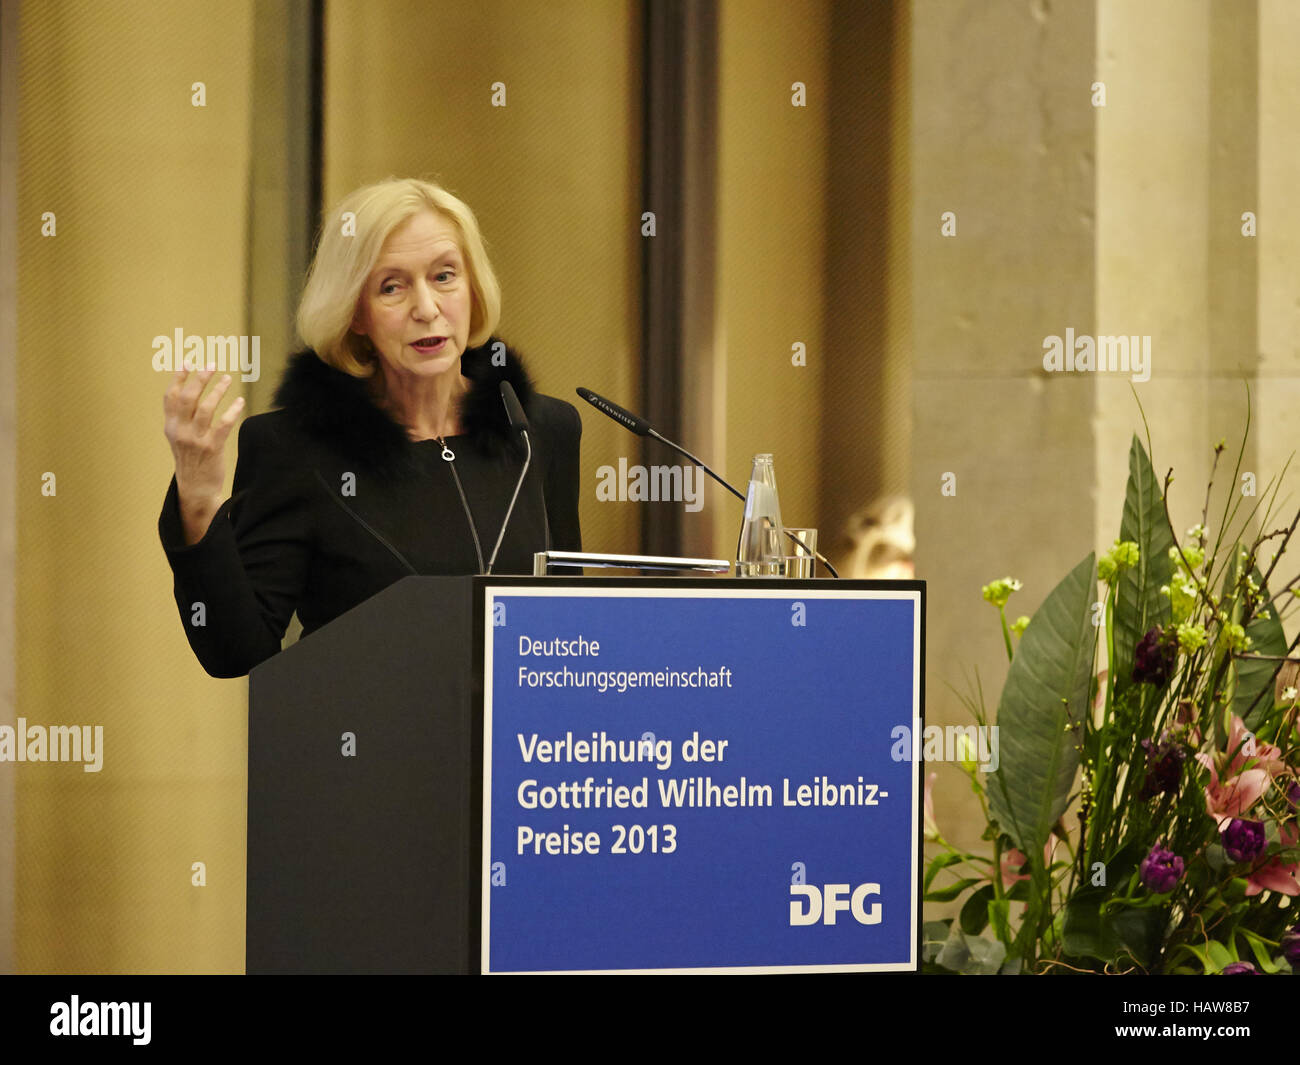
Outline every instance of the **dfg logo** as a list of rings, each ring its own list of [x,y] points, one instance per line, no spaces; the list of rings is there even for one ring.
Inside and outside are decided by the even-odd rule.
[[[835,925],[837,911],[848,910],[859,924],[867,925],[878,924],[882,919],[880,902],[873,902],[868,909],[863,905],[867,895],[880,895],[880,885],[876,883],[863,883],[854,888],[850,896],[850,884],[827,884],[820,889],[814,885],[791,884],[790,926],[804,926],[816,924],[819,920],[828,925]],[[807,899],[807,908],[805,912],[800,899]]]

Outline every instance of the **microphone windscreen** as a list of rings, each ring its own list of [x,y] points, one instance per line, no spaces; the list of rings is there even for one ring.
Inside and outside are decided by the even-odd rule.
[[[528,431],[528,422],[516,393],[509,381],[502,381],[499,386],[506,410],[509,423],[518,432]]]
[[[636,434],[642,436],[649,435],[651,428],[646,420],[630,412],[609,400],[585,388],[577,388],[577,394],[591,405]]]

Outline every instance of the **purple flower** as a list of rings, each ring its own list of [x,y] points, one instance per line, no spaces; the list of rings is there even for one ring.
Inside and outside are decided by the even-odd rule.
[[[1168,635],[1157,625],[1145,634],[1135,648],[1132,678],[1136,683],[1147,683],[1160,687],[1166,684],[1172,674],[1177,659],[1177,642],[1172,633]]]
[[[1156,843],[1141,863],[1139,872],[1142,883],[1157,894],[1163,894],[1172,890],[1183,875],[1185,867],[1183,859]]]
[[[1293,812],[1300,809],[1300,782],[1294,782],[1286,792],[1286,797]]]
[[[1290,929],[1281,938],[1280,945],[1284,959],[1291,965],[1294,973],[1300,974],[1300,922]]]
[[[1227,965],[1222,971],[1222,975],[1261,975],[1257,970],[1253,963],[1246,961],[1239,961]]]
[[[1177,792],[1186,753],[1182,746],[1169,741],[1169,734],[1166,730],[1161,737],[1158,746],[1149,740],[1143,740],[1141,746],[1146,754],[1146,775],[1138,798],[1144,801],[1164,792]]]
[[[1234,862],[1245,862],[1252,861],[1264,851],[1266,844],[1264,826],[1261,822],[1234,818],[1221,830],[1221,839],[1226,855]]]

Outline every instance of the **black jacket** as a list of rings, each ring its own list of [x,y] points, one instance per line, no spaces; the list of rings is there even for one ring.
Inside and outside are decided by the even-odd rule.
[[[201,541],[185,546],[174,476],[159,519],[159,535],[173,572],[175,597],[189,642],[204,669],[214,677],[239,677],[276,652],[296,608],[305,636],[406,575],[462,575],[482,572],[492,552],[523,461],[522,443],[512,436],[499,391],[500,379],[512,382],[529,421],[534,456],[492,572],[530,574],[535,550],[581,550],[578,510],[580,419],[571,404],[536,393],[515,351],[505,347],[505,367],[492,365],[494,339],[462,356],[462,374],[472,381],[461,410],[464,435],[447,438],[455,459],[447,462],[437,441],[410,442],[405,429],[370,400],[365,382],[327,366],[310,349],[293,355],[275,395],[276,410],[246,418],[240,426],[232,495],[220,508]]]

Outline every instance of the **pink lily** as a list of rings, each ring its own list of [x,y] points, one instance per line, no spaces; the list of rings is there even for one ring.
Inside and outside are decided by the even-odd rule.
[[[1272,776],[1285,770],[1280,749],[1269,744],[1261,744],[1247,732],[1241,717],[1233,715],[1230,726],[1227,748],[1230,758],[1221,753],[1217,760],[1207,753],[1201,752],[1195,755],[1196,760],[1211,773],[1211,783],[1205,790],[1207,814],[1215,818],[1220,831],[1234,818],[1243,816],[1268,790]],[[1221,782],[1219,774],[1221,769],[1225,778]]]
[[[1205,790],[1207,813],[1216,820],[1220,831],[1236,817],[1242,817],[1268,789],[1270,781],[1267,771],[1263,769],[1246,770],[1221,782],[1212,759],[1207,754],[1198,753],[1195,758],[1211,773],[1211,783]]]
[[[1029,873],[1022,874],[1015,872],[1026,864],[1028,858],[1016,848],[1010,848],[1003,854],[999,872],[1004,891],[1008,890],[1018,881],[1027,881],[1033,879]],[[1049,834],[1048,840],[1044,847],[1044,862],[1046,867],[1050,869],[1055,848],[1058,841],[1054,834]],[[1022,915],[1028,912],[1028,903],[1022,909]]]
[[[1021,868],[1027,861],[1026,856],[1014,848],[1010,848],[1002,855],[1001,870],[1001,878],[1004,888],[1008,888],[1016,882],[1022,880],[1029,880],[1030,876],[1026,874],[1017,874],[1017,870]]]
[[[1293,897],[1300,896],[1300,881],[1296,878],[1300,870],[1300,863],[1283,864],[1277,856],[1273,856],[1252,872],[1247,878],[1248,885],[1246,891],[1246,896],[1254,896],[1265,890],[1273,891]],[[1280,841],[1285,848],[1294,846],[1300,833],[1295,822],[1281,826],[1279,831]]]
[[[1272,777],[1285,770],[1286,766],[1280,749],[1273,745],[1259,742],[1254,735],[1248,732],[1241,717],[1233,714],[1230,725],[1227,749],[1233,756],[1229,766],[1230,772],[1236,772],[1249,764],[1253,768],[1262,768]]]

